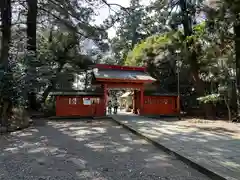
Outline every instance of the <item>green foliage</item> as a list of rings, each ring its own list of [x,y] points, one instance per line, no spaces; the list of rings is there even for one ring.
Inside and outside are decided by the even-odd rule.
[[[55,98],[56,97],[51,96],[47,98],[44,103],[43,107],[43,111],[46,115],[50,116],[54,116],[56,113]]]
[[[220,94],[209,94],[211,95],[207,95],[202,97],[200,97],[196,99],[202,103],[216,103],[220,101],[221,100],[223,99],[221,98]]]
[[[14,106],[25,105],[26,101],[24,101],[23,89],[25,86],[23,76],[19,76],[19,72],[21,73],[18,68],[16,62],[10,62],[13,64],[9,65],[9,66],[6,72],[5,72],[0,84],[0,89],[2,101],[7,101],[11,102]]]
[[[24,106],[26,99],[26,92],[30,82],[34,84],[34,88],[38,93],[47,97],[48,93],[56,84],[59,80],[63,82],[67,74],[75,74],[88,68],[92,63],[92,56],[99,62],[114,64],[122,64],[136,66],[142,66],[146,65],[150,74],[158,80],[163,88],[169,91],[176,92],[177,76],[177,69],[180,70],[180,83],[184,88],[180,87],[182,95],[194,94],[197,90],[201,95],[208,94],[208,95],[197,99],[202,103],[216,102],[223,97],[234,99],[233,93],[232,82],[236,75],[235,68],[239,59],[238,55],[239,48],[235,47],[237,40],[236,36],[237,30],[230,31],[231,27],[239,27],[239,2],[235,0],[228,0],[220,1],[214,6],[201,9],[202,1],[189,1],[185,0],[173,1],[153,0],[149,6],[142,6],[139,0],[131,0],[128,8],[119,7],[101,26],[93,23],[97,11],[103,4],[113,11],[112,6],[103,0],[95,1],[83,0],[80,4],[78,0],[54,0],[48,1],[38,0],[38,7],[37,52],[32,53],[24,46],[30,39],[26,38],[25,30],[22,25],[27,10],[24,3],[13,2],[13,8],[19,9],[18,13],[14,12],[14,16],[20,19],[13,18],[14,23],[12,27],[13,41],[4,40],[14,50],[9,52],[9,66],[4,74],[0,87],[1,97],[14,104]],[[110,39],[112,55],[108,55],[101,53],[108,50],[107,37],[107,29],[113,26],[114,22],[118,22],[116,36]],[[198,13],[203,11],[207,16],[206,21],[199,24],[196,21]],[[92,52],[85,48],[86,40]],[[183,29],[179,29],[179,25],[183,25]],[[17,26],[14,24],[22,24]]]
[[[162,35],[155,35],[143,40],[134,47],[134,48],[128,55],[125,62],[126,65],[138,66],[142,66],[147,60],[149,55],[150,56],[156,56],[162,53],[164,53],[164,51],[167,47],[169,44],[171,40],[168,36],[168,34]]]
[[[43,90],[41,99],[43,102],[47,98],[50,91],[58,87],[63,89],[67,88],[71,89],[75,74],[79,74],[86,69],[93,63],[91,58],[89,56],[81,54],[79,51],[79,43],[77,38],[74,33],[69,32],[51,31],[50,33],[46,32],[39,39],[38,47],[39,51],[38,57],[42,65],[39,69],[41,88]]]
[[[64,63],[64,64],[75,57],[77,53],[78,39],[75,35],[75,34],[67,32],[55,31],[47,32],[46,30],[46,32],[42,34],[39,38],[38,43],[38,49],[39,53],[38,54],[38,58],[42,64],[47,64],[48,62],[53,63],[57,63],[59,64]]]
[[[119,21],[118,20],[119,26],[116,32],[116,36],[110,40],[112,50],[115,58],[118,62],[120,64],[125,64],[125,61],[129,51],[131,51],[137,43],[149,36],[154,32],[156,32],[157,26],[154,25],[155,21],[151,19],[146,8],[147,7],[145,7],[141,5],[139,0],[131,0],[130,3],[129,10],[115,15],[118,17]]]
[[[179,32],[171,32],[163,34],[154,35],[150,37],[143,40],[134,47],[133,51],[129,53],[126,59],[125,64],[135,66],[146,66],[149,73],[161,83],[161,88],[171,92],[175,92],[177,88],[176,89],[177,80],[176,67],[176,63],[177,59],[181,62],[180,54],[175,53],[179,45]],[[186,77],[182,75],[181,78],[185,78]]]

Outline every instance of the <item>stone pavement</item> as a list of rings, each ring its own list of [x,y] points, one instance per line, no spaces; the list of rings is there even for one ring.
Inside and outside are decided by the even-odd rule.
[[[189,120],[183,120],[179,121],[175,118],[169,118],[155,119],[131,115],[113,115],[112,118],[117,121],[127,126],[146,137],[154,141],[176,153],[224,178],[230,180],[240,180],[240,124],[236,124],[220,121],[213,121]]]
[[[0,136],[0,179],[3,180],[209,180],[209,178],[170,155],[158,149],[151,144],[110,121],[96,121],[88,122],[76,119],[69,121],[62,121],[58,120],[49,122],[42,121],[33,127],[25,130],[17,132],[4,136]]]

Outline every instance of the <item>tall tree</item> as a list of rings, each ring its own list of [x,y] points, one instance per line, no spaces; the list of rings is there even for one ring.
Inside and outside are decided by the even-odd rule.
[[[11,37],[11,21],[12,17],[11,6],[11,0],[3,0],[0,2],[1,14],[1,19],[2,23],[1,30],[2,35],[1,42],[1,54],[0,63],[3,69],[6,70],[8,63],[9,54]]]
[[[237,107],[238,112],[238,116],[240,116],[240,95],[239,97],[240,89],[240,32],[240,22],[239,24],[240,19],[239,15],[240,11],[240,2],[237,0],[226,0],[222,1],[218,0],[213,1],[211,0],[207,5],[206,11],[208,16],[207,17],[207,21],[210,29],[215,32],[219,34],[219,42],[223,47],[230,42],[234,42],[235,68],[234,72],[236,73],[236,88],[233,88],[233,93],[235,90],[238,91],[232,94],[236,94],[235,98],[233,98]],[[233,31],[230,30],[232,29]]]
[[[113,53],[119,64],[124,64],[124,62],[126,58],[129,51],[133,49],[136,44],[142,39],[146,38],[148,36],[147,35],[144,28],[145,28],[143,24],[146,16],[146,12],[145,7],[141,5],[139,0],[131,0],[130,2],[130,6],[128,7],[128,11],[124,11],[119,15],[118,13],[117,16],[120,16],[119,21],[119,27],[117,28],[116,35],[113,39],[110,40]]]
[[[1,100],[1,122],[2,126],[7,126],[7,119],[8,119],[7,115],[7,111],[9,107],[9,105],[10,97],[7,96],[5,91],[7,91],[7,87],[5,90],[4,88],[4,84],[8,86],[7,82],[3,82],[3,80],[6,76],[5,75],[7,74],[9,61],[9,54],[11,38],[11,27],[12,13],[11,0],[3,0],[0,2],[1,14],[1,19],[2,23],[1,30],[2,34],[1,43],[1,53],[0,60],[2,71],[3,71],[1,83],[1,96],[0,94]]]
[[[238,114],[239,118],[240,116],[240,1],[236,0],[231,1],[227,0],[225,0],[226,5],[227,7],[230,11],[231,15],[234,19],[233,20],[234,39],[235,47],[235,55],[236,61],[235,59],[236,67],[236,78],[237,96]]]
[[[190,66],[190,69],[195,88],[197,93],[199,97],[204,96],[206,92],[206,85],[202,79],[200,77],[200,67],[198,59],[198,57],[199,51],[198,53],[199,48],[195,46],[195,48],[192,48],[193,45],[196,45],[193,38],[188,38],[193,35],[193,25],[194,21],[196,18],[196,11],[197,7],[200,3],[200,1],[186,0],[179,0],[177,4],[178,4],[181,10],[181,23],[183,27],[186,54],[185,53],[188,62]],[[214,116],[213,114],[214,112],[211,103],[207,103],[202,105],[206,114],[206,116]]]
[[[28,9],[27,16],[27,49],[33,53],[36,54],[36,41],[37,23],[37,19],[38,5],[38,1],[36,0],[27,0]]]
[[[36,38],[37,28],[37,17],[38,5],[38,1],[36,0],[27,0],[27,5],[28,9],[27,16],[27,49],[28,53],[27,58],[27,77],[28,81],[27,82],[30,87],[29,88],[28,97],[29,105],[31,108],[36,110],[37,109],[36,90],[35,91],[37,75],[36,70],[36,64],[37,60],[36,56],[37,50]]]

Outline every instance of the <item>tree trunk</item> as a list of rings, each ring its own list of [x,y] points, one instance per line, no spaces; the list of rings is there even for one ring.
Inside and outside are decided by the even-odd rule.
[[[228,110],[228,117],[230,123],[232,120],[231,109],[229,105],[228,99],[225,95],[224,97],[224,101],[226,106]]]
[[[132,15],[131,19],[133,23],[132,24],[132,28],[131,26],[132,32],[131,47],[131,49],[132,51],[137,42],[138,38],[137,27],[138,29],[139,24],[137,22],[137,18],[136,20],[137,16],[136,15]],[[140,3],[139,0],[132,0],[131,2],[130,0],[130,5],[133,11],[133,14],[135,10],[136,12],[136,8],[139,7]]]
[[[180,5],[179,3],[183,16],[182,20],[182,24],[184,29],[184,33],[185,37],[193,35],[192,34],[192,30],[191,17],[188,12],[187,4],[186,0],[181,0],[179,1]]]
[[[36,40],[37,18],[37,10],[38,12],[37,0],[27,0],[28,7],[27,18],[27,49],[33,53],[37,54],[36,53]]]
[[[194,81],[194,85],[196,90],[197,95],[200,97],[204,96],[205,94],[205,86],[206,86],[204,82],[200,79],[199,74],[198,65],[196,61],[194,61],[194,57],[192,57],[190,66],[192,74],[192,77]],[[216,115],[213,104],[211,103],[204,103],[202,104],[201,105],[202,110],[203,109],[205,113],[205,117],[208,118],[215,118]]]
[[[36,40],[37,20],[37,10],[38,12],[37,0],[27,0],[28,9],[27,16],[27,40],[28,60],[28,78],[30,82],[29,83],[30,86],[28,92],[28,98],[31,110],[32,109],[37,110],[37,103],[35,86],[36,84],[36,66],[37,68],[36,59],[36,51],[37,53],[36,44]]]
[[[2,107],[1,115],[2,123],[3,128],[4,127],[8,127],[8,118],[10,118],[6,115],[8,115],[8,111],[7,113],[9,106],[9,101],[5,100],[3,100]]]
[[[86,68],[85,73],[85,86],[84,84],[85,88],[84,86],[85,91],[87,91],[88,81],[88,70]]]
[[[45,102],[49,94],[53,88],[54,87],[53,82],[54,84],[53,80],[50,85],[48,85],[46,89],[45,88],[44,92],[42,96],[42,101],[41,99],[42,103],[46,103]]]
[[[2,25],[1,30],[2,34],[1,47],[1,56],[0,60],[1,66],[5,71],[7,70],[9,54],[10,45],[11,37],[11,21],[12,17],[11,6],[11,0],[1,0],[0,9],[1,7],[1,17]]]
[[[1,49],[0,60],[1,68],[4,73],[7,72],[8,68],[8,63],[10,46],[11,38],[11,23],[12,17],[11,0],[1,0],[0,3],[2,27],[1,28],[2,37],[1,42]],[[1,106],[1,125],[5,127],[7,127],[8,123],[7,111],[9,102],[9,97],[4,97],[6,96],[2,94],[0,95],[1,99],[0,98]]]
[[[235,114],[237,114],[238,109],[237,100],[238,99],[236,85],[236,81],[231,81],[231,88],[232,86],[231,93],[230,106],[232,110],[234,113]]]
[[[237,21],[237,25],[236,23],[234,27],[235,39],[234,38],[235,42],[235,46],[236,62],[236,81],[237,97],[237,104],[238,116],[240,116],[240,25]]]

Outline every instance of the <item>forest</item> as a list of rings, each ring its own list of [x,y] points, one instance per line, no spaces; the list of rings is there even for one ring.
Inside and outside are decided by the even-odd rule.
[[[117,3],[111,3],[105,0],[0,0],[1,18],[0,49],[0,111],[1,127],[8,128],[14,122],[24,125],[28,123],[27,112],[32,111],[37,111],[48,108],[47,101],[50,92],[58,85],[59,80],[67,83],[66,75],[77,73],[84,77],[94,63],[114,64],[136,66],[147,66],[148,71],[159,83],[158,91],[176,93],[177,89],[177,74],[179,73],[180,82],[181,104],[182,109],[192,115],[202,116],[206,118],[215,118],[224,116],[229,120],[237,120],[240,113],[240,25],[239,20],[240,0],[154,0],[147,5],[143,5],[141,0],[130,0],[130,5],[126,7]],[[108,8],[109,16],[102,23],[96,23],[95,18],[100,15],[98,10],[103,7]],[[108,31],[113,28],[117,31],[113,37],[108,37]],[[78,80],[83,82],[83,90],[87,85],[83,77]]]

